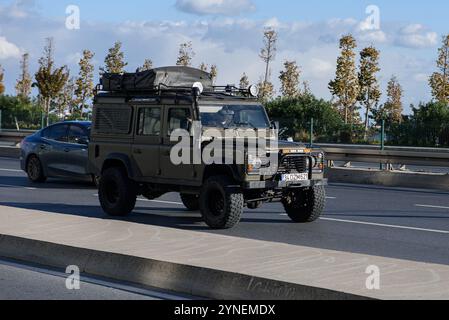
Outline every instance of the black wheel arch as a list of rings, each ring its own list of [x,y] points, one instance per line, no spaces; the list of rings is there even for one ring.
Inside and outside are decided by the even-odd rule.
[[[207,181],[210,177],[217,176],[227,176],[231,178],[235,181],[242,181],[243,179],[242,174],[237,165],[229,165],[221,164],[223,165],[216,164],[212,164],[214,165],[209,165],[205,167],[203,174],[203,182]]]
[[[134,174],[131,162],[128,156],[124,154],[114,153],[108,156],[104,161],[101,169],[101,173],[103,173],[108,169],[114,167],[119,167],[123,169],[127,174],[130,178],[134,177]]]

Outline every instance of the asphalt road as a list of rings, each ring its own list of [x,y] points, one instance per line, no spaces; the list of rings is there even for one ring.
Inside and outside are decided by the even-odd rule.
[[[183,300],[188,298],[145,288],[139,288],[122,283],[116,282],[110,282],[101,279],[80,275],[80,279],[79,288],[73,289],[68,289],[66,285],[67,278],[69,275],[61,271],[23,264],[8,260],[0,260],[0,300],[174,300]]]
[[[293,224],[285,214],[280,204],[268,204],[257,210],[246,210],[241,223],[234,229],[222,231],[213,231],[207,228],[202,221],[199,213],[190,213],[185,210],[176,194],[169,194],[155,201],[140,199],[134,213],[123,220],[137,223],[184,229],[282,243],[409,260],[449,265],[449,193],[429,190],[403,189],[340,184],[327,187],[328,194],[327,207],[323,218],[313,224]],[[80,182],[72,183],[59,180],[50,180],[45,184],[39,185],[31,184],[20,170],[18,160],[0,158],[0,206],[34,209],[44,211],[50,214],[64,214],[109,219],[100,209],[96,189],[88,184]]]

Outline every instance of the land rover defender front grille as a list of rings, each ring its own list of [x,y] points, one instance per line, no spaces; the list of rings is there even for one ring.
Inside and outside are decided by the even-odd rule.
[[[302,156],[285,156],[280,158],[279,167],[278,169],[279,173],[290,173],[295,172],[300,173],[304,173],[309,171],[309,162],[310,164],[308,157]]]

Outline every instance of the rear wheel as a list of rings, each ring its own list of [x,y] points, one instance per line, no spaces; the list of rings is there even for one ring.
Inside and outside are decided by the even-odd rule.
[[[196,211],[200,209],[199,196],[200,195],[182,194],[180,195],[181,199],[185,207],[190,211]]]
[[[204,220],[208,226],[214,229],[228,229],[233,227],[239,223],[243,212],[244,200],[243,194],[230,189],[228,187],[234,184],[233,180],[225,176],[216,176],[208,179],[204,185],[200,197],[200,208]]]
[[[111,216],[126,216],[130,214],[135,207],[137,198],[137,189],[133,181],[130,180],[125,172],[120,168],[110,168],[105,171],[100,179],[99,192],[99,197],[101,205],[104,211]]]
[[[29,180],[33,182],[34,183],[41,183],[45,182],[47,178],[45,177],[42,165],[38,157],[36,156],[30,156],[32,157],[28,160],[27,167],[27,173]]]
[[[283,199],[283,204],[286,212],[293,222],[302,223],[312,222],[318,219],[321,215],[325,207],[326,199],[326,192],[324,186],[319,186],[308,189],[289,192],[291,193]]]

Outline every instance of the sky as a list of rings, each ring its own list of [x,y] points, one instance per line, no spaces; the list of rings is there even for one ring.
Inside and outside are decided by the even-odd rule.
[[[140,0],[116,1],[98,0],[94,1],[80,0],[0,0],[0,63],[5,71],[5,83],[9,94],[14,94],[14,86],[19,73],[19,63],[21,55],[26,52],[30,53],[31,60],[30,71],[34,74],[47,37],[54,37],[56,64],[69,66],[73,77],[78,73],[77,63],[84,48],[95,52],[94,63],[97,71],[101,67],[108,49],[118,40],[123,42],[123,48],[128,65],[127,70],[131,72],[141,65],[146,58],[151,58],[156,66],[173,65],[176,61],[179,43],[192,41],[196,55],[192,64],[197,67],[201,62],[217,65],[219,73],[217,84],[237,84],[243,72],[247,73],[251,82],[258,82],[264,71],[263,63],[258,56],[262,43],[262,34],[265,27],[274,27],[279,33],[276,59],[272,66],[272,80],[279,90],[279,74],[285,60],[296,60],[301,69],[301,80],[308,82],[314,94],[321,98],[329,99],[328,81],[335,75],[336,60],[339,53],[338,40],[342,35],[350,33],[357,37],[358,51],[372,44],[381,50],[379,81],[384,91],[390,78],[395,75],[404,88],[404,102],[407,106],[431,99],[428,78],[435,70],[435,63],[442,36],[448,33],[447,18],[449,3],[441,0],[411,1],[318,0],[314,1],[280,0]],[[76,5],[80,13],[80,28],[72,30],[65,27],[68,14],[66,10],[69,5]]]

